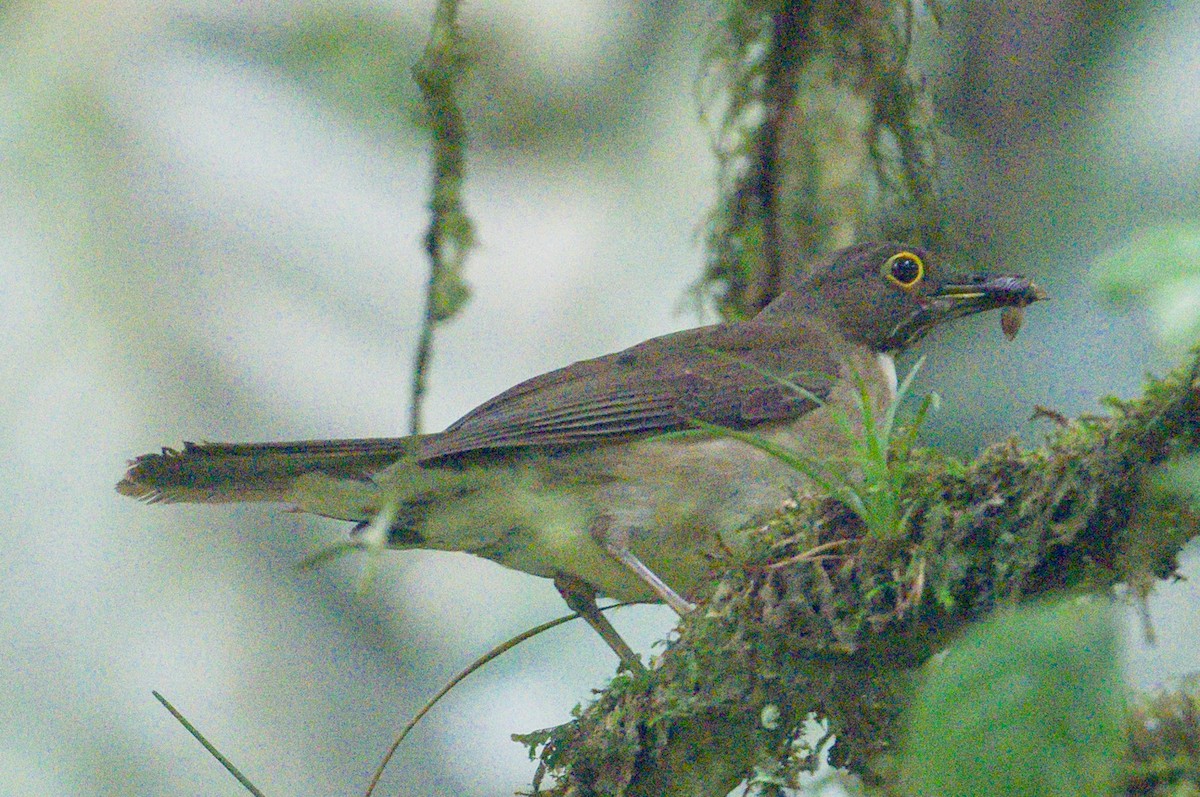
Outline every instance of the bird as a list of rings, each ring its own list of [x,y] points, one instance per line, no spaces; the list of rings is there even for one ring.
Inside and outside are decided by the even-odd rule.
[[[521,382],[470,411],[442,432],[389,438],[253,443],[186,443],[132,459],[116,491],[150,503],[278,502],[300,511],[354,523],[354,535],[376,535],[390,548],[460,551],[553,581],[570,608],[583,616],[627,666],[641,668],[640,660],[596,607],[599,596],[634,602],[665,602],[682,615],[693,608],[691,600],[713,577],[714,562],[737,547],[738,532],[768,519],[797,496],[815,492],[810,478],[759,447],[713,429],[741,430],[820,462],[844,459],[850,442],[844,418],[861,417],[863,393],[878,412],[895,400],[897,385],[894,357],[949,320],[1003,308],[1005,336],[1019,325],[1025,306],[1047,297],[1031,278],[1008,274],[954,274],[921,246],[873,241],[836,251],[787,281],[777,298],[754,316],[658,336],[618,352],[580,361]]]

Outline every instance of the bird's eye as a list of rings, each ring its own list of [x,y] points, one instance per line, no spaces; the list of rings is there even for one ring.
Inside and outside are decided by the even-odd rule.
[[[904,290],[909,290],[915,287],[924,277],[924,264],[921,258],[912,252],[902,251],[890,257],[883,265],[882,272],[886,278]]]

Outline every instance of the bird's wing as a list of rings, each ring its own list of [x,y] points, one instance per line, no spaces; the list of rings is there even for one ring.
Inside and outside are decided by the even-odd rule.
[[[423,463],[441,461],[474,452],[533,446],[564,446],[613,440],[690,428],[694,420],[743,429],[763,423],[801,416],[827,395],[839,369],[827,337],[802,323],[756,319],[739,323],[714,325],[655,338],[620,352],[574,364],[523,382],[476,408],[440,434],[423,438],[418,456]],[[799,391],[779,381],[784,379],[804,389]]]

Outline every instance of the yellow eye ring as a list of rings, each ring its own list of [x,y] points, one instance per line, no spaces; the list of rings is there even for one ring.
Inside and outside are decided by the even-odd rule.
[[[901,251],[888,258],[881,268],[881,273],[890,281],[905,291],[912,289],[920,283],[924,277],[925,269],[922,259],[917,255],[908,251]]]

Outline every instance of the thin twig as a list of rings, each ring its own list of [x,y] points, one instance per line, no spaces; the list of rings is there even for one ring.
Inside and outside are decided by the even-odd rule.
[[[844,546],[852,541],[848,539],[837,539],[816,546],[801,553],[770,564],[767,569],[781,569],[802,562],[822,560],[829,557],[824,553],[834,548]]]
[[[185,729],[245,788],[256,797],[266,797],[263,793],[230,761],[213,746],[163,695],[156,691],[151,691],[154,698],[160,702]]]

